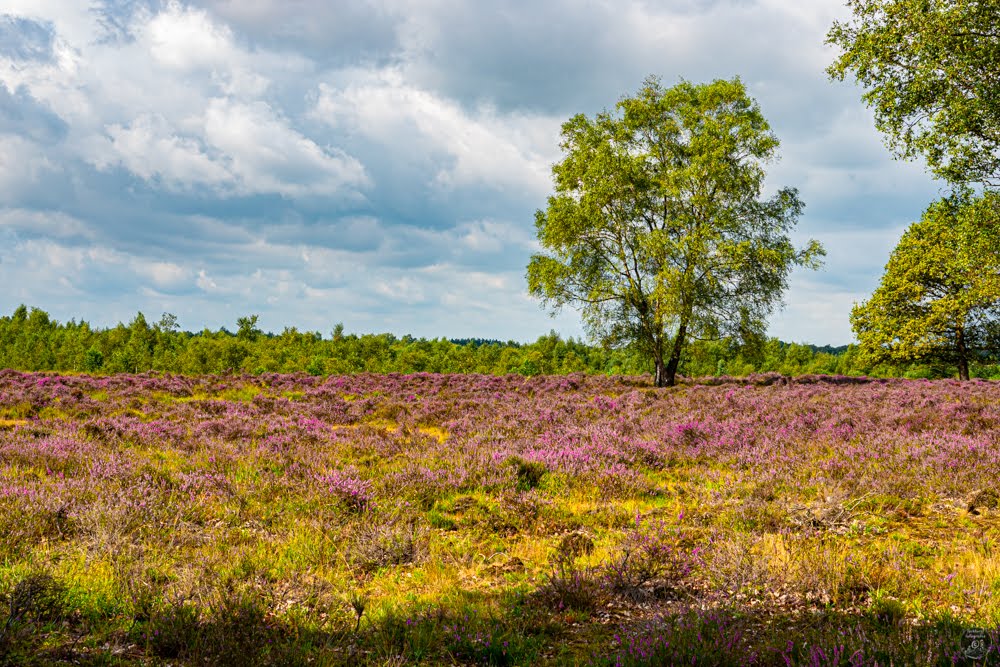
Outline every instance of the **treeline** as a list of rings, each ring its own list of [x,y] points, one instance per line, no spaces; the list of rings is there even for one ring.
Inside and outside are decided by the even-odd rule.
[[[190,332],[180,330],[175,316],[166,314],[152,324],[139,312],[131,322],[104,329],[91,327],[86,321],[56,322],[43,310],[20,305],[10,316],[0,317],[0,367],[28,371],[88,372],[101,374],[155,371],[189,374],[240,372],[255,374],[274,372],[305,372],[316,375],[345,374],[360,372],[409,373],[562,374],[576,372],[629,375],[652,373],[648,356],[631,349],[606,349],[550,332],[531,344],[487,339],[427,339],[387,334],[348,335],[339,323],[328,335],[289,327],[279,334],[266,333],[257,328],[257,315],[238,318],[236,330]],[[775,372],[787,375],[820,374],[926,377],[953,376],[952,368],[921,365],[865,367],[860,363],[855,346],[819,347],[770,339],[751,345],[738,345],[730,341],[696,342],[689,346],[679,368],[682,375],[695,377]],[[974,366],[974,376],[1000,378],[1000,366]]]

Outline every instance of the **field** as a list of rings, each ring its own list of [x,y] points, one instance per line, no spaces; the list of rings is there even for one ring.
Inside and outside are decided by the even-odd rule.
[[[1000,384],[985,382],[874,381],[810,377],[791,381],[769,376],[655,389],[639,378],[410,375],[191,377],[140,375],[89,377],[0,371],[0,664],[270,664],[889,665],[996,664],[1000,607]],[[963,632],[982,627],[994,645],[984,661],[963,657]]]

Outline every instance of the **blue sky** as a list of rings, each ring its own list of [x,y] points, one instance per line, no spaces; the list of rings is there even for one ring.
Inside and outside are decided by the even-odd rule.
[[[829,251],[824,270],[793,273],[786,308],[772,319],[771,334],[789,341],[840,344],[852,341],[848,317],[852,303],[870,295],[901,232],[941,191],[921,165],[891,160],[854,85],[830,82],[823,71],[836,54],[823,40],[831,21],[847,16],[842,0],[639,0],[469,2],[464,0],[101,0],[0,0],[0,313],[8,314],[20,303],[42,307],[57,319],[81,318],[103,327],[131,319],[140,309],[151,321],[170,311],[185,329],[229,327],[242,315],[258,313],[263,328],[329,331],[339,321],[350,331],[531,340],[553,328],[565,336],[582,336],[579,316],[569,309],[553,319],[527,294],[523,272],[535,245],[533,216],[551,190],[550,167],[559,157],[559,126],[574,113],[594,114],[637,89],[648,74],[700,82],[740,75],[781,141],[781,160],[769,167],[769,187],[796,186],[806,206],[795,238],[818,238]]]

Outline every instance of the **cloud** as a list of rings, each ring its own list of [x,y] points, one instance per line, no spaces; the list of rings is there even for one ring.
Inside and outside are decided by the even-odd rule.
[[[46,212],[22,209],[0,209],[0,228],[14,233],[20,238],[48,238],[64,240],[85,240],[94,238],[94,230],[85,222],[60,212]]]
[[[215,292],[219,289],[217,284],[213,279],[209,277],[204,269],[199,270],[196,282],[197,287],[206,292]]]
[[[243,104],[224,99],[214,99],[209,104],[205,120],[205,137],[207,142],[226,156],[243,192],[274,192],[292,197],[310,195],[334,195],[366,186],[368,181],[364,166],[356,159],[335,147],[324,148],[292,129],[266,103]]]
[[[65,122],[44,105],[34,98],[23,88],[13,92],[0,83],[0,134],[14,135],[43,144],[52,145],[65,138],[68,128]]]
[[[293,4],[285,0],[197,0],[194,4],[200,5],[256,42],[272,48],[283,49],[294,43],[296,51],[307,55],[310,59],[329,67],[336,67],[361,63],[387,63],[399,49],[398,28],[402,13],[408,10],[405,3],[376,0],[340,0],[334,3],[321,0],[295,0]]]
[[[369,183],[362,163],[335,146],[322,146],[292,127],[291,120],[262,97],[270,88],[271,78],[303,67],[301,57],[258,51],[239,44],[231,30],[205,12],[170,1],[155,11],[139,11],[128,15],[130,41],[86,41],[64,44],[59,59],[29,65],[0,67],[2,110],[30,103],[47,113],[28,114],[38,126],[41,118],[56,128],[63,127],[66,140],[59,148],[69,157],[103,170],[118,165],[154,186],[172,190],[214,190],[219,196],[245,196],[270,193],[286,197],[354,197]],[[7,126],[21,121],[10,111],[0,116]],[[100,63],[100,67],[80,67],[81,63]],[[90,28],[96,31],[103,22],[95,20]],[[12,24],[18,29],[34,22]],[[19,90],[15,99],[9,90]],[[15,128],[21,136],[29,132]]]
[[[553,320],[525,293],[524,266],[537,247],[532,218],[551,190],[550,166],[560,158],[559,125],[575,113],[595,114],[639,87],[646,74],[660,74],[668,86],[682,76],[696,82],[740,74],[782,142],[783,160],[769,167],[768,187],[798,186],[807,207],[795,238],[818,237],[829,249],[824,272],[794,274],[786,311],[775,318],[771,332],[796,341],[847,342],[849,303],[872,290],[898,234],[939,193],[920,165],[894,162],[887,155],[854,86],[829,83],[823,70],[834,54],[823,38],[831,21],[847,12],[841,0],[654,0],[577,2],[548,0],[472,3],[449,0],[6,0],[0,23],[0,268],[0,312],[22,302],[52,309],[56,316],[131,320],[136,310],[173,312],[190,328],[229,326],[247,312],[259,312],[264,326],[328,329],[343,320],[349,329],[435,335],[531,339],[552,327],[579,336],[580,320],[571,309]]]
[[[210,70],[228,67],[241,56],[233,42],[232,30],[213,21],[206,12],[188,9],[172,1],[165,10],[155,15],[144,28],[145,36],[149,43],[150,51],[157,62],[170,68],[185,71],[201,69]]]
[[[162,116],[150,114],[140,116],[127,125],[113,124],[107,127],[107,150],[93,155],[92,161],[100,170],[118,164],[146,181],[156,181],[171,189],[210,188],[225,196],[241,196],[265,193],[274,193],[290,197],[352,194],[369,183],[364,168],[356,159],[337,149],[325,149],[293,130],[262,101],[249,105],[218,97],[208,102],[202,125],[191,135],[183,136]]]
[[[5,14],[0,14],[0,55],[16,61],[48,61],[53,57],[54,35],[54,28],[51,23]]]
[[[452,190],[466,186],[482,186],[499,189],[512,188],[540,198],[550,186],[549,167],[552,158],[551,141],[559,122],[550,117],[517,113],[500,116],[494,108],[483,106],[470,113],[454,102],[408,84],[398,71],[380,70],[359,75],[362,82],[338,88],[321,82],[312,115],[334,127],[361,134],[389,150],[397,150],[410,160],[439,165],[436,171],[428,174],[428,185],[445,190]]]
[[[16,135],[0,135],[0,195],[7,201],[16,202],[42,180],[45,176],[59,170],[59,166],[48,159],[34,142]]]
[[[192,187],[197,185],[211,187],[229,183],[233,180],[230,172],[207,155],[198,141],[194,138],[176,136],[166,120],[162,116],[144,115],[132,121],[128,126],[113,124],[107,128],[111,152],[116,158],[96,157],[95,164],[100,168],[107,168],[113,161],[147,181],[158,180],[170,188]]]
[[[172,262],[153,261],[147,262],[138,260],[133,263],[132,268],[137,274],[147,277],[155,287],[161,290],[171,290],[191,288],[192,278],[190,269],[181,266]]]

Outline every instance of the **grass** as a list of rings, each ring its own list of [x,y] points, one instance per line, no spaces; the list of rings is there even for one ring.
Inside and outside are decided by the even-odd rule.
[[[1000,616],[1000,521],[995,488],[1000,407],[997,385],[917,382],[754,386],[754,382],[657,390],[631,379],[405,376],[219,378],[44,376],[0,371],[0,664],[406,664],[563,665],[750,664],[954,664],[965,628],[986,628],[995,640]],[[976,664],[997,664],[995,651]]]

